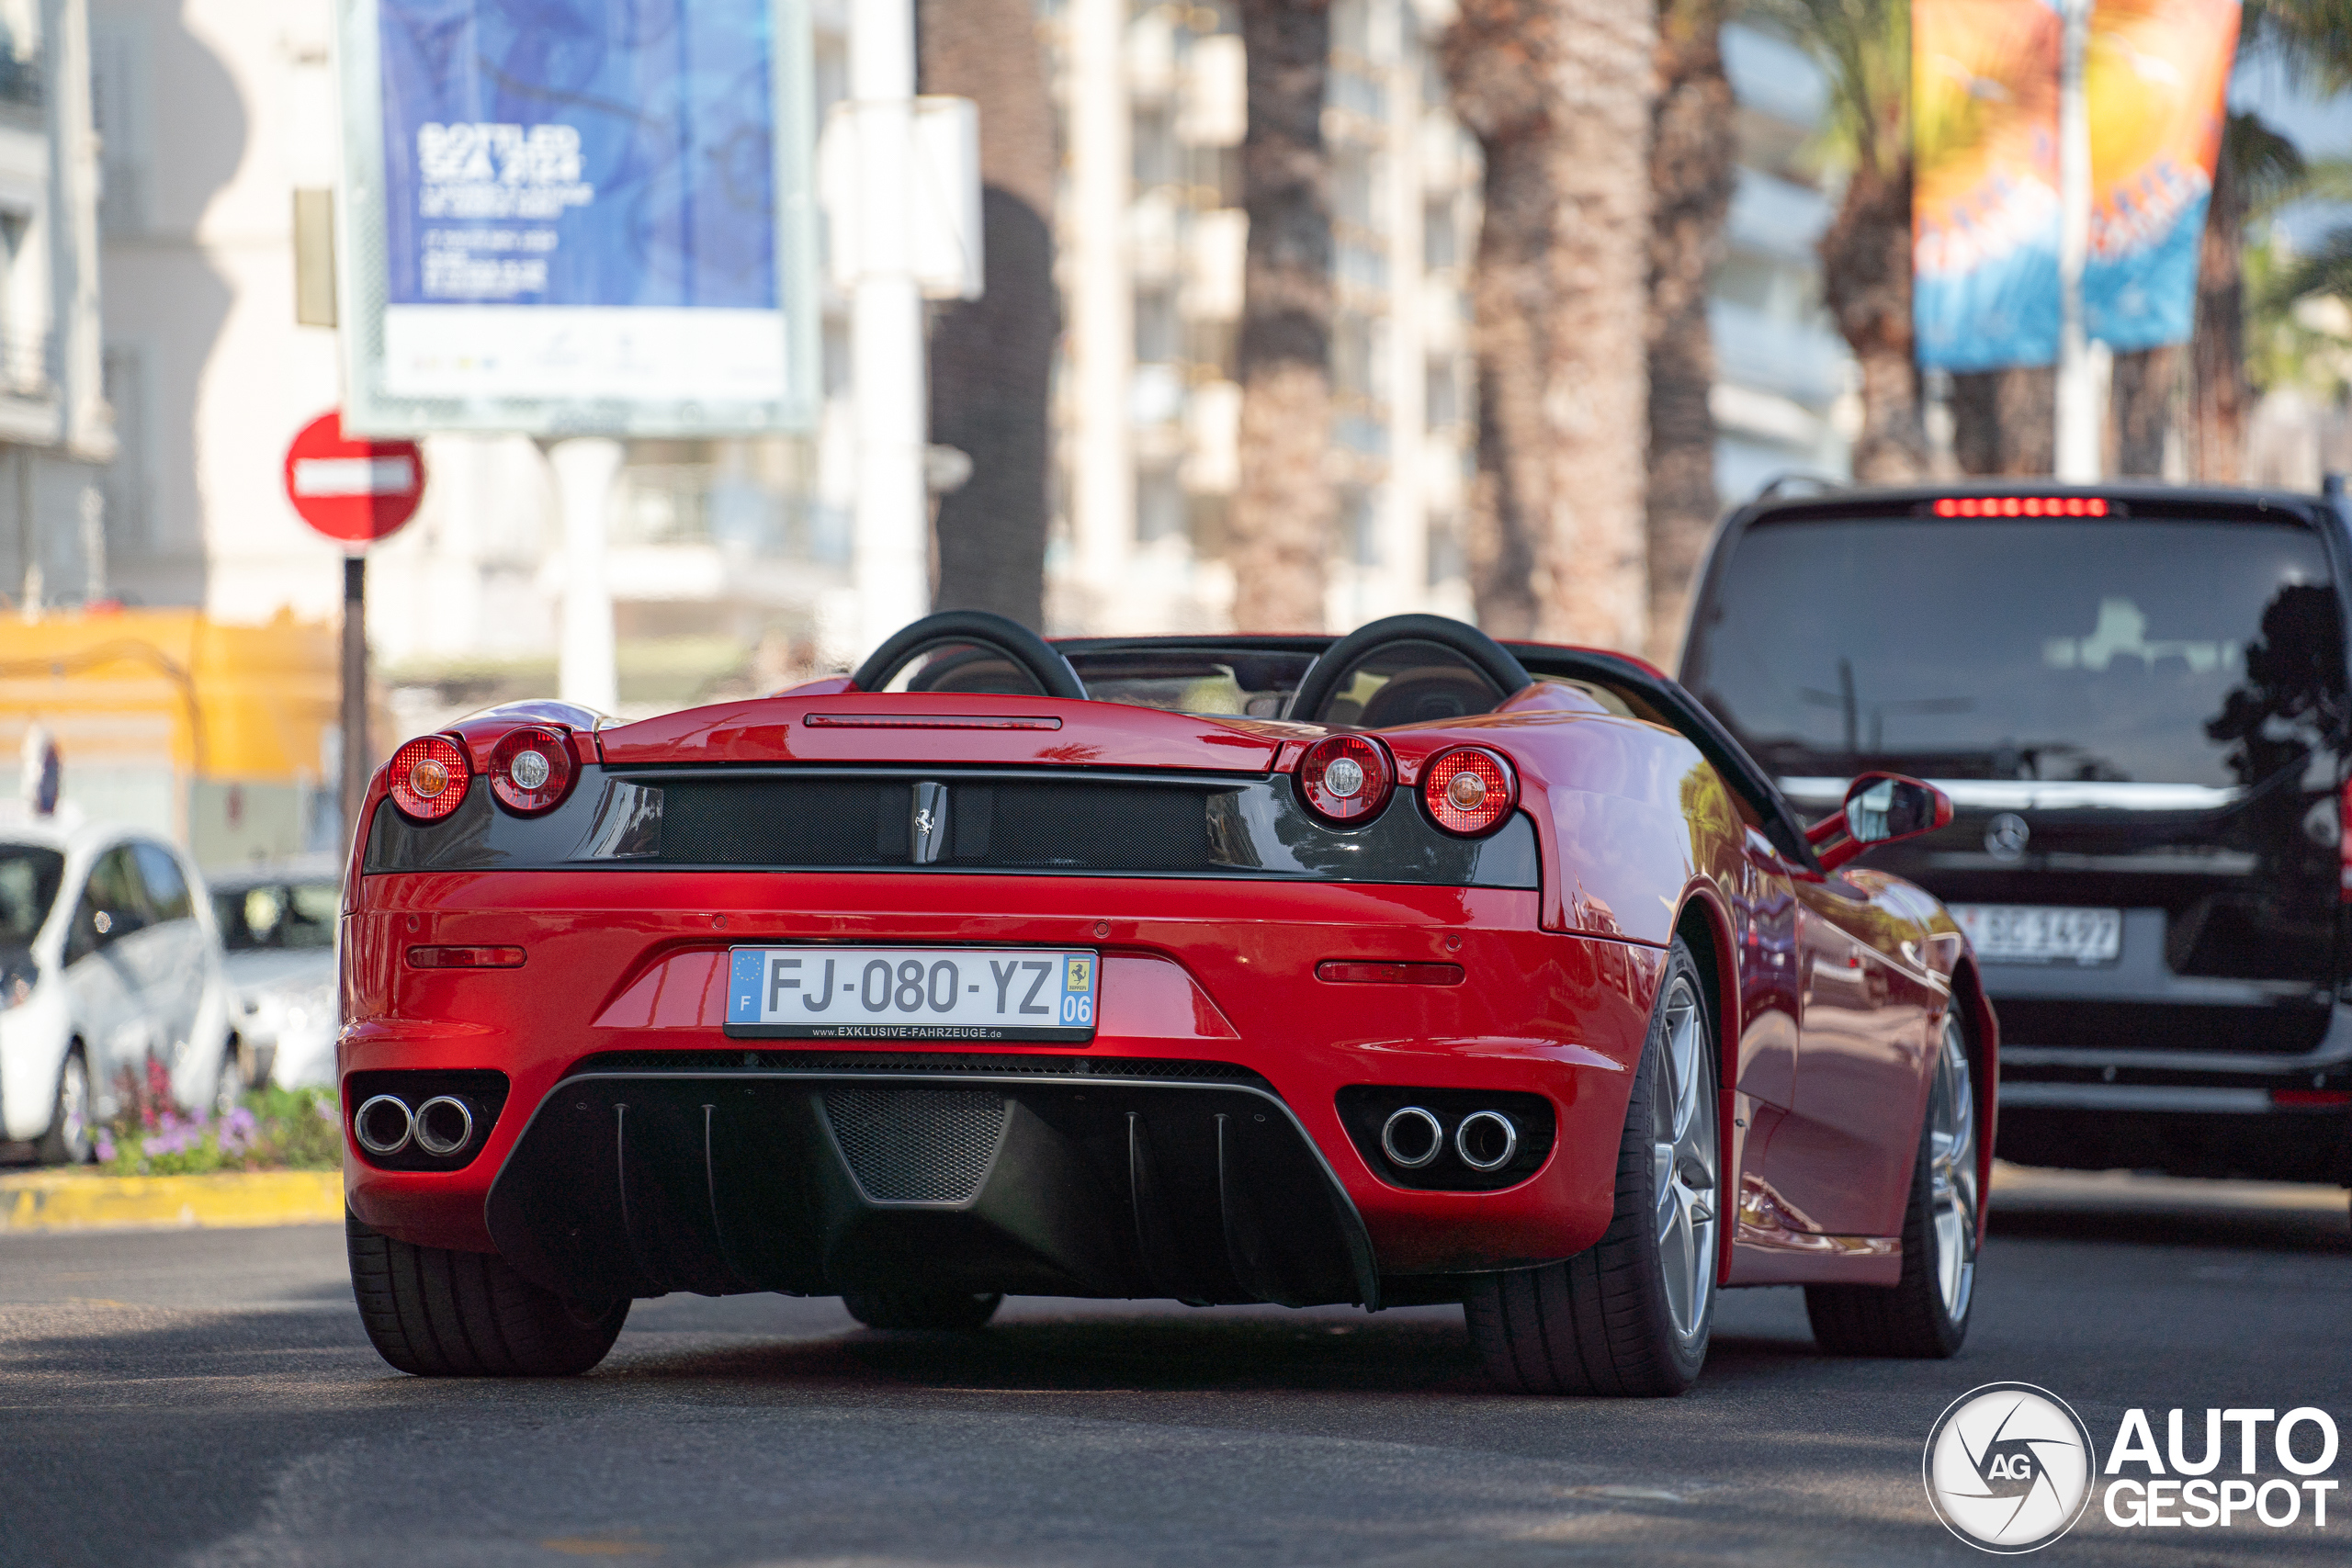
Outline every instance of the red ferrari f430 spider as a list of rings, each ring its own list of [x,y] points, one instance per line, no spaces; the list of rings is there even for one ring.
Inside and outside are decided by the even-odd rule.
[[[1817,1338],[1844,1354],[1949,1356],[1966,1333],[1992,1145],[1996,1033],[1962,934],[1934,897],[1851,860],[1950,816],[1931,786],[1884,773],[1854,779],[1841,812],[1806,828],[1724,728],[1668,678],[1622,655],[1497,641],[1448,619],[1396,616],[1345,636],[1046,640],[998,616],[951,612],[906,627],[850,676],[624,725],[557,703],[505,705],[404,744],[375,781],[352,852],[342,950],[349,1258],[368,1333],[392,1365],[418,1374],[576,1373],[606,1355],[634,1299],[676,1291],[835,1295],[876,1328],[978,1328],[1006,1293],[1379,1307],[1459,1301],[1492,1376],[1522,1392],[1672,1394],[1700,1372],[1720,1288],[1802,1283]]]

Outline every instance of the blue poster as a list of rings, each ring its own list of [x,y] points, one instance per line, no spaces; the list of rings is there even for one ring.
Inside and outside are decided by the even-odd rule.
[[[771,428],[806,404],[814,362],[810,328],[787,344],[788,327],[809,319],[806,153],[814,105],[797,100],[791,124],[780,123],[779,94],[806,94],[806,57],[798,7],[777,0],[356,0],[349,27],[372,69],[353,97],[359,185],[379,188],[382,282],[379,348],[356,332],[354,403],[362,426],[667,430]]]
[[[388,207],[389,301],[397,305],[468,301],[585,306],[774,308],[776,299],[770,7],[765,0],[381,0],[379,17]]]

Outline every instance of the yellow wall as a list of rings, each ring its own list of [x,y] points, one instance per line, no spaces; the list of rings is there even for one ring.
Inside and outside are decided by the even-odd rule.
[[[35,621],[0,614],[0,794],[16,795],[15,770],[25,733],[39,722],[60,745],[65,799],[93,815],[127,819],[182,839],[210,866],[299,852],[316,836],[311,819],[315,794],[334,784],[322,777],[324,737],[337,726],[340,695],[335,627],[286,616],[264,626],[217,625],[187,608],[51,614]]]

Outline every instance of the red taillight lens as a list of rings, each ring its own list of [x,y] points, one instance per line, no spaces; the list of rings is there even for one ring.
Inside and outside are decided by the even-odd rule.
[[[1422,798],[1432,819],[1445,831],[1463,836],[1478,836],[1491,831],[1506,819],[1516,806],[1518,787],[1514,770],[1501,755],[1479,747],[1461,747],[1442,752],[1429,762],[1423,776]]]
[[[533,815],[550,809],[561,802],[574,780],[576,766],[567,736],[549,729],[526,728],[507,734],[493,749],[487,772],[492,791],[501,804],[517,814]]]
[[[447,737],[428,736],[411,740],[397,750],[389,766],[390,794],[397,807],[413,819],[428,822],[441,819],[455,811],[465,796],[471,775],[462,750]]]
[[[1297,769],[1302,789],[1309,806],[1321,817],[1335,823],[1353,823],[1369,819],[1385,804],[1395,785],[1395,768],[1384,745],[1369,737],[1351,734],[1329,737],[1308,749]]]

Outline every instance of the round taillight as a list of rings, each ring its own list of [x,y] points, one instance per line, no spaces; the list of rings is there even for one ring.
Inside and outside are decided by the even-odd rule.
[[[446,736],[422,736],[406,743],[396,751],[388,768],[390,795],[400,812],[417,821],[435,821],[454,812],[465,797],[471,775],[462,750]]]
[[[1306,800],[1317,815],[1334,823],[1353,823],[1369,819],[1385,804],[1394,787],[1396,772],[1384,745],[1369,737],[1351,734],[1331,736],[1311,746],[1301,761],[1297,773]]]
[[[1496,829],[1510,815],[1517,804],[1518,788],[1515,771],[1500,754],[1479,747],[1459,747],[1439,753],[1425,768],[1421,788],[1423,801],[1432,819],[1443,831],[1463,836],[1479,836]]]
[[[547,728],[526,728],[511,732],[498,742],[491,756],[488,773],[492,792],[503,806],[518,814],[534,815],[553,808],[565,797],[577,771],[567,736]]]

